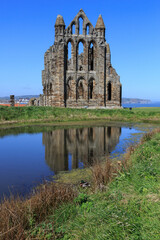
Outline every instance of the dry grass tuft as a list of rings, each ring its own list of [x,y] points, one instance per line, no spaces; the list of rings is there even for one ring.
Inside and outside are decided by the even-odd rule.
[[[94,187],[102,190],[106,188],[105,186],[115,177],[121,172],[124,171],[128,170],[132,165],[131,156],[134,152],[137,147],[147,141],[151,139],[153,135],[160,132],[160,129],[155,129],[154,131],[147,133],[143,136],[139,144],[138,145],[130,146],[127,150],[125,154],[123,155],[123,159],[115,162],[111,162],[113,161],[111,159],[107,159],[107,161],[103,164],[99,163],[95,163],[93,167],[92,168],[92,176],[94,184]]]
[[[95,164],[92,168],[92,175],[95,188],[99,188],[99,189],[103,190],[104,187],[105,189],[105,185],[109,183],[115,174],[117,174],[117,173],[121,167],[121,163],[117,164],[113,164],[111,160],[110,159],[106,159],[108,160],[103,164]]]
[[[76,194],[72,186],[68,185],[52,183],[46,183],[39,187],[32,196],[28,199],[24,200],[19,197],[14,199],[13,195],[10,199],[4,199],[3,203],[0,204],[0,240],[12,240],[26,239],[26,230],[36,225],[45,219],[46,216],[50,213],[60,204],[66,202],[72,201]]]
[[[152,136],[158,133],[160,133],[160,128],[158,128],[154,130],[145,134],[142,138],[140,142],[140,144],[142,144],[146,141],[147,141],[151,140]]]
[[[121,160],[116,161],[116,162],[111,159],[108,158],[106,162],[103,164],[99,164],[101,163],[95,164],[92,168],[92,176],[94,184],[94,187],[102,190],[107,188],[105,187],[114,177],[118,176],[119,173],[125,170],[126,171],[129,167],[130,169],[132,162],[130,161],[130,157],[132,153],[133,155],[135,148],[135,146],[130,146],[127,150],[125,154],[123,155],[123,159]]]

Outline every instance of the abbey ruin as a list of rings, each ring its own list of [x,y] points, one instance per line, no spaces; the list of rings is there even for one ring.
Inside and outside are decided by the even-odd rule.
[[[111,56],[109,44],[105,41],[105,27],[101,14],[98,19],[95,28],[93,26],[82,9],[79,12],[67,28],[66,27],[62,16],[58,15],[55,24],[55,39],[54,43],[46,52],[44,58],[44,69],[42,72],[42,78],[43,92],[38,101],[40,106],[74,107],[121,107],[121,88],[120,78],[111,64]]]

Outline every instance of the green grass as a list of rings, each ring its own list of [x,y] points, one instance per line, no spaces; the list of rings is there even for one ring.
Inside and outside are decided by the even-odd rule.
[[[92,175],[92,173],[91,168],[86,168],[82,169],[73,169],[72,171],[66,172],[61,172],[53,178],[57,181],[56,182],[60,183],[71,184],[75,185],[79,184],[82,179],[85,179],[85,181],[91,181]]]
[[[75,199],[73,203],[65,204],[61,205],[48,219],[32,229],[30,233],[34,239],[57,239],[70,240],[74,239],[89,240],[100,240],[104,239],[117,240],[121,239],[146,240],[160,240],[160,155],[160,133],[155,134],[157,135],[147,137],[142,145],[140,145],[130,157],[129,161],[131,165],[129,169],[122,172],[109,184],[106,190],[102,192],[99,190],[93,192],[86,190],[81,190],[79,196]]]
[[[160,111],[160,107],[141,107],[137,108],[133,108],[134,111],[142,111],[142,110],[146,112],[151,112],[149,111],[155,112],[159,112]]]
[[[97,120],[114,121],[139,122],[151,122],[160,123],[160,108],[136,108],[132,110],[126,109],[75,109],[65,108],[43,107],[10,107],[0,106],[0,124],[25,124],[30,123],[28,124],[43,123],[62,123],[66,122],[85,121]]]

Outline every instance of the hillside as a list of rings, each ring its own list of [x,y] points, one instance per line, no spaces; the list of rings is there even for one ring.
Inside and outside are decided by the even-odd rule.
[[[146,104],[151,103],[151,100],[145,99],[131,98],[122,98],[122,104]]]

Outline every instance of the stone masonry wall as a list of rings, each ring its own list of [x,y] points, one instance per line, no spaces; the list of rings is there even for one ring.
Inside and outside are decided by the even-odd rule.
[[[71,107],[121,107],[121,88],[120,78],[111,64],[111,57],[109,45],[106,43],[105,36],[105,26],[101,15],[99,16],[95,29],[82,9],[79,12],[67,28],[65,28],[63,17],[58,15],[55,25],[55,40],[54,45],[47,50],[44,57],[44,69],[42,72],[43,95],[40,96],[39,105],[48,106]],[[82,18],[83,22],[82,29],[80,29],[79,19]],[[83,45],[83,50],[79,56],[80,44]],[[71,46],[71,51],[69,56],[69,43]],[[73,31],[74,27],[76,31]]]

